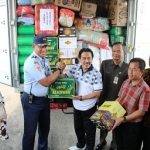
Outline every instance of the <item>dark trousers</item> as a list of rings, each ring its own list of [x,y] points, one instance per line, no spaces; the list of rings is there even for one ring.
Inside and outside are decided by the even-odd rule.
[[[86,143],[86,150],[94,150],[95,143],[96,127],[94,123],[93,125],[93,123],[89,118],[94,114],[96,110],[96,106],[94,106],[94,107],[90,109],[85,111],[81,111],[74,108],[74,125],[75,131],[77,138],[78,141],[77,146],[79,148],[83,148],[85,145]]]
[[[119,126],[114,129],[115,133],[117,146],[117,150],[140,150],[140,146],[139,141],[140,137],[141,123],[142,122],[135,123],[125,122],[127,123],[123,123]]]
[[[105,141],[108,134],[108,130],[100,130],[100,144],[101,144]],[[115,133],[116,132],[112,131],[112,139],[110,147],[114,149],[118,148],[117,147],[116,142]]]
[[[38,140],[38,150],[47,150],[48,144],[48,136],[50,128],[50,106],[49,99],[47,98],[34,98],[32,103],[30,104],[28,101],[28,95],[25,93],[23,93],[21,99],[23,111],[24,117],[24,132],[22,144],[22,150],[33,150],[34,148],[35,135],[37,127],[38,124],[38,131],[39,135]]]
[[[145,127],[147,126],[142,125],[142,133],[141,131],[143,144],[142,150],[150,150],[150,127]]]

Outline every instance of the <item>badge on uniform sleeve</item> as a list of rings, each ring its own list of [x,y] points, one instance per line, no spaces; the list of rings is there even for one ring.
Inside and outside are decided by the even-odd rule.
[[[114,79],[113,83],[116,84],[118,83],[118,78],[119,80],[118,76],[115,76]]]
[[[37,63],[35,60],[34,65],[37,69],[37,70],[41,72],[41,68],[38,62]]]

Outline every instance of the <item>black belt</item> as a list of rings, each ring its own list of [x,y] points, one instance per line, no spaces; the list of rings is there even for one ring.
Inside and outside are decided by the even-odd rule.
[[[48,95],[44,96],[36,96],[32,94],[28,94],[27,92],[23,92],[28,95],[32,95],[34,99],[35,98],[48,98]]]

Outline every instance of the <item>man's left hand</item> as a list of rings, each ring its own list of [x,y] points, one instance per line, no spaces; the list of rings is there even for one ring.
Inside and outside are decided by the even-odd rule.
[[[123,117],[121,118],[117,118],[115,119],[115,123],[112,129],[113,130],[122,123],[123,123],[124,119]]]

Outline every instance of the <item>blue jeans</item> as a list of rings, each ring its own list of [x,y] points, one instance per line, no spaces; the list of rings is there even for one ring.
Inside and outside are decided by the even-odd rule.
[[[23,110],[24,118],[24,131],[22,145],[22,150],[33,150],[34,148],[35,135],[37,127],[38,125],[38,135],[39,133],[38,142],[38,150],[47,150],[48,144],[48,136],[50,128],[50,102],[48,98],[34,98],[32,103],[29,103],[29,99],[27,94],[25,93],[23,93],[21,97],[22,106]]]

